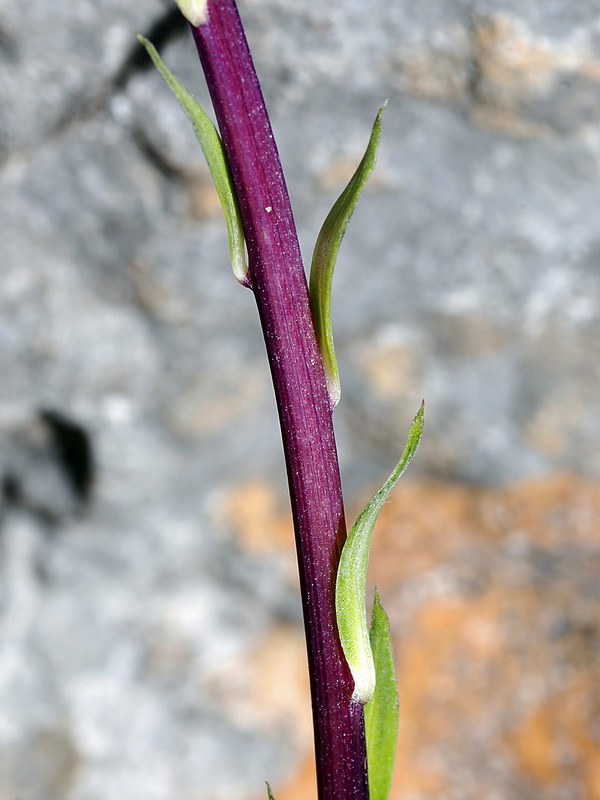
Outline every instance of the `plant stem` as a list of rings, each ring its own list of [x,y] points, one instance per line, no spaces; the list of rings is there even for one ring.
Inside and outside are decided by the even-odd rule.
[[[256,299],[275,390],[286,461],[295,530],[311,684],[319,798],[323,800],[368,800],[368,789],[363,709],[352,701],[353,682],[340,646],[335,616],[334,591],[340,551],[346,537],[342,492],[329,396],[309,305],[307,285],[290,202],[263,97],[234,0],[208,0],[206,21],[192,29],[211,96],[239,202],[249,259],[248,281]]]

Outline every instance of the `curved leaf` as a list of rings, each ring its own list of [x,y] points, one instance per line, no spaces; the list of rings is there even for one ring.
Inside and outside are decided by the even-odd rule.
[[[356,702],[364,705],[371,699],[375,686],[375,669],[368,631],[365,600],[367,568],[374,527],[379,513],[389,494],[405,471],[416,452],[422,435],[424,416],[423,402],[411,425],[407,442],[402,457],[389,477],[366,505],[353,526],[341,554],[336,583],[336,614],[341,643],[355,683],[353,697]]]
[[[214,125],[201,106],[196,100],[168,69],[155,48],[150,41],[138,34],[137,38],[147,51],[154,64],[182,107],[192,124],[207,161],[225,216],[227,225],[231,260],[234,273],[238,281],[244,285],[248,285],[248,269],[246,263],[244,237],[237,200],[221,139]]]
[[[381,132],[381,119],[386,105],[380,108],[376,117],[366,151],[358,167],[344,190],[330,211],[318,235],[312,259],[309,283],[310,302],[318,340],[323,360],[332,407],[336,407],[341,395],[339,375],[333,342],[330,313],[332,279],[338,251],[343,237],[362,190],[376,162]]]

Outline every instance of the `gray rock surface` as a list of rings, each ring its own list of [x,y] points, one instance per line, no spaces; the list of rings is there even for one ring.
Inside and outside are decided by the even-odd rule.
[[[265,778],[276,781],[294,760],[294,719],[275,729],[250,727],[225,710],[211,689],[221,661],[240,659],[259,643],[275,617],[297,626],[300,616],[292,579],[276,555],[258,556],[239,546],[217,509],[233,488],[258,477],[275,488],[284,505],[285,481],[274,407],[252,296],[235,283],[228,262],[225,227],[199,148],[175,101],[153,71],[140,68],[133,32],[154,32],[169,65],[206,105],[208,101],[193,47],[169,5],[159,0],[125,5],[110,0],[0,4],[0,462],[7,497],[3,510],[0,616],[0,799],[55,800],[170,800],[256,797]],[[319,226],[361,155],[377,108],[388,97],[380,162],[346,235],[335,280],[334,316],[344,393],[337,415],[343,472],[350,497],[377,482],[395,460],[422,396],[427,400],[427,432],[413,474],[486,483],[507,482],[559,469],[600,477],[600,359],[600,9],[594,0],[518,3],[511,0],[411,3],[349,0],[327,3],[239,0],[277,136],[307,261]],[[95,498],[83,511],[47,430],[32,441],[23,431],[39,430],[39,409],[53,409],[84,426],[95,450]]]

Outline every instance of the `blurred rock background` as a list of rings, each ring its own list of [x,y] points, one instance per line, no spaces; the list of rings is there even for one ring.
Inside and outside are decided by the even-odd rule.
[[[251,294],[236,284],[229,267],[224,222],[201,154],[186,120],[132,37],[139,30],[153,39],[176,74],[208,105],[195,53],[176,9],[161,0],[123,5],[112,0],[31,0],[26,4],[0,3],[0,552],[0,800],[255,800],[269,779],[279,800],[314,797],[307,682],[283,464],[271,389]],[[347,233],[335,278],[334,315],[344,394],[335,416],[350,516],[394,464],[421,398],[427,398],[427,435],[407,481],[384,510],[371,566],[395,630],[402,720],[395,800],[598,800],[600,796],[600,347],[600,8],[595,0],[517,3],[512,0],[397,2],[239,0],[272,118],[307,260],[320,223],[361,157],[377,107],[388,98],[379,164]]]

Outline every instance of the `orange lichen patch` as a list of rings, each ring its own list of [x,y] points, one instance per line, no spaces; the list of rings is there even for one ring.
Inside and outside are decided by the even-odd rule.
[[[496,712],[509,701],[511,689],[518,680],[518,671],[510,661],[510,652],[503,626],[506,598],[500,593],[493,592],[474,602],[454,597],[427,604],[396,640],[400,710],[399,736],[393,796],[397,798],[424,797],[443,797],[455,783],[449,755],[456,754],[477,729],[484,728],[483,718]],[[526,607],[531,601],[526,595],[512,604]],[[506,688],[500,697],[499,684]]]
[[[254,553],[263,553],[275,550],[284,550],[292,552],[294,548],[294,537],[292,521],[289,511],[281,511],[274,490],[266,481],[254,480],[237,487],[232,487],[223,492],[219,499],[217,521],[220,527],[226,526],[232,529],[237,540],[244,549]]]
[[[442,563],[464,548],[471,546],[475,538],[484,538],[477,524],[477,492],[471,488],[438,484],[408,483],[396,490],[381,511],[375,533],[370,565],[370,575],[375,583],[382,588],[395,585],[404,578],[408,578]]]
[[[453,680],[443,673],[443,666],[455,648],[455,640],[462,624],[464,610],[459,602],[449,602],[427,609],[403,642],[400,669],[398,673],[398,688],[401,708],[395,778],[393,790],[395,796],[409,797],[414,793],[434,794],[448,788],[441,767],[431,757],[431,745],[452,733],[448,706],[452,701],[452,694],[456,688]],[[471,697],[469,692],[466,705]]]
[[[454,717],[458,706],[463,715],[473,719],[496,682],[497,676],[494,669],[488,669],[487,663],[502,663],[503,679],[512,682],[519,678],[512,662],[517,656],[511,652],[507,620],[518,615],[527,620],[535,615],[536,599],[531,590],[523,590],[509,594],[496,589],[468,600],[457,597],[450,597],[428,603],[415,618],[398,643],[400,693],[403,697],[404,719],[416,722],[415,731],[420,738],[439,732],[439,727],[446,728],[450,718]]]
[[[304,758],[299,767],[289,779],[281,786],[273,787],[276,800],[316,800],[317,796],[315,763],[314,752],[310,747],[310,753]]]
[[[478,502],[481,527],[488,530],[494,538],[504,537],[516,532],[537,544],[548,547],[559,543],[600,546],[600,487],[597,483],[569,475],[556,475],[548,478],[531,480],[505,489],[486,490],[479,497]]]
[[[600,488],[593,482],[565,475],[533,480],[502,489],[408,482],[398,488],[384,507],[375,534],[370,576],[378,585],[392,625],[400,701],[400,727],[392,800],[481,799],[492,785],[498,797],[568,797],[600,800],[600,746],[597,728],[600,711],[600,621],[598,613],[597,577],[600,572]],[[301,631],[278,626],[240,660],[221,666],[206,680],[238,723],[281,732],[297,744],[296,769],[274,786],[276,800],[315,800],[316,786],[304,644]],[[225,506],[227,524],[244,547],[259,552],[285,548],[293,559],[289,518],[265,483],[256,480],[232,493]]]
[[[600,540],[600,491],[597,485],[565,474],[549,478],[532,480],[506,489],[481,489],[432,483],[407,483],[396,490],[382,510],[376,531],[371,559],[371,577],[378,586],[385,587],[429,569],[476,547],[489,546],[516,536],[534,544],[547,546],[561,542],[598,544]]]
[[[501,14],[495,16],[478,18],[473,29],[474,61],[479,71],[479,79],[485,82],[485,87],[494,97],[483,97],[504,108],[511,108],[526,94],[547,92],[552,87],[560,72],[573,71],[581,66],[581,47],[560,46],[543,39],[536,39],[523,27],[507,16]]]
[[[562,541],[593,544],[600,542],[600,490],[597,484],[567,474],[527,481],[514,487],[485,489],[429,482],[408,482],[398,487],[381,511],[376,530],[370,568],[373,580],[381,587],[388,586],[445,562],[464,550],[480,545],[488,546],[516,535],[539,545],[552,545]],[[289,512],[281,507],[281,502],[270,485],[265,480],[254,480],[237,487],[229,487],[221,493],[215,520],[219,527],[229,526],[242,547],[253,552],[265,552],[278,549],[292,552],[294,547],[293,528]],[[354,516],[361,510],[356,506]]]
[[[498,620],[500,609],[496,598],[486,603],[487,608],[477,607],[457,598],[450,598],[426,606],[403,635],[402,641],[397,645],[398,675],[398,687],[401,700],[401,723],[402,741],[398,757],[408,765],[415,754],[429,743],[455,738],[457,721],[473,720],[478,712],[483,694],[491,688],[487,684],[492,677],[482,667],[484,662],[501,654],[504,643]],[[411,770],[399,769],[400,774],[406,776]]]
[[[520,769],[533,779],[540,786],[556,785],[575,775],[579,777],[585,789],[586,800],[600,800],[600,744],[597,733],[594,729],[600,718],[600,669],[582,674],[569,688],[546,699],[534,710],[526,715],[505,738]]]
[[[555,41],[537,36],[516,18],[503,14],[476,14],[468,27],[453,25],[437,31],[426,44],[408,52],[400,53],[392,67],[395,81],[401,89],[415,96],[437,101],[456,103],[468,109],[474,123],[517,138],[546,137],[552,135],[553,126],[532,118],[527,108],[528,103],[551,99],[563,80],[590,85],[600,83],[600,62],[594,55],[592,37],[578,37],[572,41]],[[557,114],[562,113],[557,102]]]
[[[392,783],[391,796],[398,800],[412,800],[417,797],[421,800],[436,800],[449,796],[450,784],[440,772],[438,760],[427,754],[409,754],[408,749],[403,747],[403,732],[399,730],[399,754],[396,759],[395,777]]]
[[[588,558],[600,549],[600,492],[597,484],[570,476],[554,476],[503,489],[479,489],[431,484],[408,484],[398,490],[383,510],[375,537],[371,575],[383,591],[383,600],[392,621],[397,658],[400,704],[400,730],[393,798],[440,797],[461,790],[452,771],[457,759],[469,770],[474,786],[484,787],[486,779],[480,751],[491,761],[509,740],[513,754],[522,746],[524,752],[515,759],[514,772],[505,764],[506,780],[526,787],[538,764],[546,765],[558,736],[571,756],[570,766],[546,772],[549,780],[564,781],[567,772],[574,792],[582,785],[591,800],[598,800],[600,761],[590,725],[599,712],[600,678],[584,677],[573,690],[564,690],[564,681],[576,680],[599,662],[598,643],[600,636],[597,600],[585,599],[577,585],[577,574],[567,569],[550,580],[534,580],[536,558],[547,559],[558,553],[562,562],[581,547]],[[408,582],[419,587],[418,576],[442,569],[453,590],[440,599],[425,590],[413,613],[405,611],[402,588]],[[519,558],[507,562],[503,547],[512,540],[531,552],[530,572],[513,573],[521,567]],[[467,558],[474,562],[481,586],[461,587],[461,566]],[[527,704],[540,697],[545,711],[528,716],[516,735],[509,732]],[[560,709],[562,703],[569,706],[562,733]],[[393,621],[405,616],[401,631]],[[558,632],[552,634],[552,625],[559,620]]]
[[[411,797],[424,789],[423,778],[434,779],[442,786],[453,786],[452,756],[460,752],[467,763],[474,740],[491,755],[500,744],[504,732],[518,766],[525,778],[532,777],[542,783],[556,783],[565,772],[580,779],[588,788],[588,800],[599,800],[595,791],[600,745],[593,737],[592,725],[600,712],[600,670],[584,675],[568,690],[556,692],[547,674],[557,655],[556,648],[545,640],[535,625],[545,600],[531,589],[513,590],[497,588],[470,600],[453,597],[427,604],[396,640],[400,705],[400,727],[394,797]],[[505,730],[506,720],[516,717],[531,691],[544,694],[547,700],[508,734]],[[472,761],[470,767],[476,773],[479,765]]]

